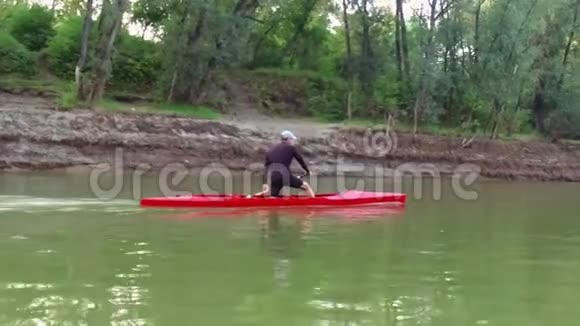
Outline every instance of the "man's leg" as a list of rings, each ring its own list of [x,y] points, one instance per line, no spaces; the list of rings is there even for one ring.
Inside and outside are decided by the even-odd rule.
[[[269,187],[270,187],[270,196],[273,197],[281,197],[281,190],[282,190],[284,185],[283,184],[281,180],[273,179],[272,180]]]
[[[315,198],[316,196],[313,190],[310,185],[306,182],[303,182],[302,189],[306,191],[311,198]]]
[[[306,182],[300,179],[295,176],[291,175],[290,178],[290,185],[292,188],[301,189],[307,192],[310,197],[312,198],[316,197],[314,192],[310,185]]]

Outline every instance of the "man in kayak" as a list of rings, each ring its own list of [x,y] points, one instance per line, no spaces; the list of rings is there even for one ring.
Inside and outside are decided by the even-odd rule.
[[[310,171],[304,160],[292,143],[298,138],[292,132],[288,131],[284,131],[281,135],[281,142],[271,149],[266,156],[265,163],[265,180],[262,192],[254,196],[260,196],[269,195],[273,197],[280,197],[280,192],[285,185],[297,189],[301,189],[307,192],[310,197],[316,197],[310,185],[292,174],[290,168],[291,164],[294,159],[298,162],[305,171],[306,175],[310,175]]]

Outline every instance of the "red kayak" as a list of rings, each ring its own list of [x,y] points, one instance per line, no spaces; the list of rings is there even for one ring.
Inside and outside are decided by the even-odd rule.
[[[196,207],[305,207],[326,207],[351,206],[377,204],[390,204],[400,206],[404,206],[406,201],[406,194],[354,191],[347,191],[341,193],[318,195],[314,198],[302,196],[293,196],[278,198],[272,198],[260,197],[248,198],[242,195],[198,195],[174,197],[145,198],[141,200],[141,207],[171,207],[175,208]]]

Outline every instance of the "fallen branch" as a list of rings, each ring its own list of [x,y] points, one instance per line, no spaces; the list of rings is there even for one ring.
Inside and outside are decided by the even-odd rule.
[[[466,138],[464,138],[462,142],[462,147],[463,149],[471,147],[472,144],[475,140],[477,136],[477,134],[476,132],[469,140]]]

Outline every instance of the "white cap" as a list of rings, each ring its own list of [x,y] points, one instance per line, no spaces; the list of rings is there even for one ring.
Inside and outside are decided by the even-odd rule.
[[[282,138],[284,139],[288,139],[297,140],[297,137],[290,131],[286,130],[281,133]]]

